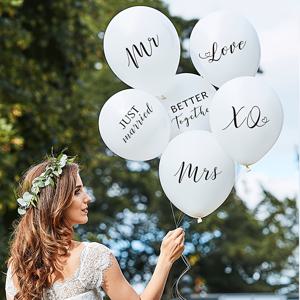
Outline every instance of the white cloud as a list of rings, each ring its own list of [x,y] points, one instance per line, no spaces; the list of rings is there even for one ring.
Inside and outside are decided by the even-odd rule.
[[[241,170],[237,177],[235,186],[237,194],[240,198],[244,200],[247,206],[252,210],[262,199],[263,195],[261,186],[263,186],[266,190],[271,192],[274,196],[281,200],[287,197],[298,197],[299,183],[299,179],[298,172],[296,172],[287,177],[272,177],[265,174],[253,170],[249,172]]]

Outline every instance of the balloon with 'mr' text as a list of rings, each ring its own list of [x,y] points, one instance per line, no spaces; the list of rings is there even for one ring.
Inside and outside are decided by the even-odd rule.
[[[129,160],[144,161],[159,157],[167,145],[170,137],[170,121],[164,108],[157,98],[143,91],[132,89],[127,89],[117,93],[107,100],[100,113],[99,120],[99,128],[102,139],[110,150],[121,157]]]
[[[235,179],[235,166],[233,161],[225,152],[219,144],[211,132],[200,130],[187,131],[177,136],[171,140],[161,157],[159,167],[159,176],[162,187],[169,200],[179,209],[189,216],[196,218],[202,218],[213,212],[225,201],[233,187]]]
[[[227,81],[240,76],[254,76],[258,70],[260,58],[260,45],[258,36],[255,30],[247,19],[232,12],[219,11],[211,14],[198,21],[191,34],[190,41],[190,54],[193,63],[198,72],[214,85],[219,87]]]
[[[141,6],[135,6],[122,11],[112,19],[107,28],[104,37],[104,50],[105,56],[109,65],[113,71],[120,79],[131,87],[146,91],[156,96],[160,96],[168,86],[178,67],[180,56],[180,43],[178,35],[175,28],[169,19],[159,11],[149,7]]]
[[[225,83],[216,93],[212,101],[210,108],[210,123],[212,131],[223,148],[234,160],[244,165],[250,165],[256,162],[260,159],[269,151],[280,135],[283,123],[283,112],[280,100],[274,90],[270,87],[261,78],[245,76],[233,79]]]

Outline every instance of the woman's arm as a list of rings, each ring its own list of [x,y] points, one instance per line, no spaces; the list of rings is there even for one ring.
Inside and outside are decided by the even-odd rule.
[[[103,289],[111,300],[121,300],[125,299],[136,300],[160,300],[164,289],[167,278],[173,263],[180,257],[184,249],[184,232],[182,228],[177,228],[177,229],[169,232],[164,238],[161,247],[160,255],[152,277],[150,281],[141,295],[138,295],[123,275],[116,258],[113,257],[113,261],[111,266],[104,274],[104,280]]]
[[[8,300],[13,300],[14,296],[16,295],[19,288],[19,287],[16,275],[14,274],[13,276],[11,266],[8,265],[7,267],[6,284],[5,282],[6,298]]]
[[[6,300],[13,300],[13,296],[12,298],[7,292],[6,294]]]

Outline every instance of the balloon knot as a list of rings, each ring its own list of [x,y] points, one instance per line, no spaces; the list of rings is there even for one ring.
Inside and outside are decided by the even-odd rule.
[[[202,222],[202,218],[200,217],[198,218],[197,219],[197,223],[201,223]]]
[[[251,170],[250,165],[245,165],[247,173],[248,172],[252,171]]]
[[[168,99],[163,95],[161,95],[157,97],[161,100],[163,100]]]

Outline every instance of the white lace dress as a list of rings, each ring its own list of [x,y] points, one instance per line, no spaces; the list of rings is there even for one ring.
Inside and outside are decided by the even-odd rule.
[[[62,282],[55,282],[50,288],[45,291],[44,300],[59,300],[63,299],[68,300],[103,300],[102,296],[101,287],[103,283],[103,277],[104,271],[112,264],[112,253],[110,249],[103,245],[95,242],[83,242],[84,246],[80,256],[80,264],[74,275],[70,278]],[[8,267],[5,290],[8,295],[13,298],[17,291],[13,284],[11,271]]]

